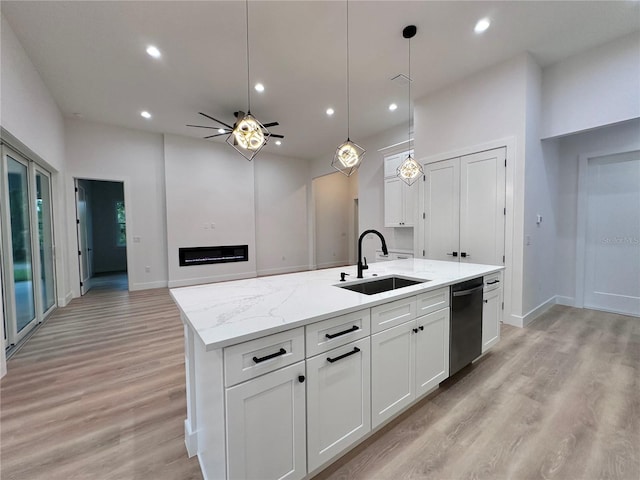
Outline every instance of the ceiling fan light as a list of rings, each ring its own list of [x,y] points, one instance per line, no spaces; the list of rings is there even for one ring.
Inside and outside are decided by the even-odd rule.
[[[397,176],[409,185],[411,185],[424,174],[422,166],[409,154],[407,157],[401,164],[397,169]]]
[[[237,121],[232,132],[227,138],[226,142],[232,146],[250,162],[253,158],[266,144],[270,134],[266,128],[254,117],[249,113]]]
[[[332,164],[333,168],[348,176],[352,175],[360,166],[363,158],[366,151],[361,147],[348,139],[348,140],[337,147]]]

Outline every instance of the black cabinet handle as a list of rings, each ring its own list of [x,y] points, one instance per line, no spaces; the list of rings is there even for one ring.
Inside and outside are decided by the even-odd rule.
[[[465,252],[461,252],[460,255],[461,257],[466,258],[470,257],[470,255]]]
[[[359,327],[354,325],[349,329],[333,334],[326,334],[325,337],[329,339],[332,339],[349,333],[354,332],[360,329]]]
[[[419,329],[418,331],[418,328],[414,328],[412,329],[414,333],[418,333]]]
[[[456,257],[458,256],[458,252],[456,251],[451,252],[453,253],[449,253],[445,254],[451,256]]]
[[[420,326],[418,327],[422,332],[424,330],[424,326]]]
[[[483,300],[484,303],[488,303],[488,300],[486,299]]]
[[[260,363],[273,358],[284,355],[287,353],[285,349],[284,348],[280,348],[278,352],[259,358],[255,356],[253,357],[253,361],[256,363]]]
[[[488,284],[486,285],[492,285],[500,282],[498,281],[500,280],[494,280],[486,283]]]
[[[298,379],[300,383],[303,383],[305,381],[305,377],[304,375],[300,375],[299,377],[298,375]]]
[[[328,360],[331,364],[339,360],[354,354],[360,352],[360,349],[357,347],[353,347],[355,348],[351,351],[334,358],[327,357],[327,362]]]

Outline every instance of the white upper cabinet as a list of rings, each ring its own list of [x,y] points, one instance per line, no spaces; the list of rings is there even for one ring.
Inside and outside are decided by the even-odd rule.
[[[384,209],[385,227],[413,227],[415,223],[415,217],[417,209],[418,193],[419,188],[418,183],[410,186],[397,177],[396,171],[398,167],[408,154],[413,152],[406,151],[402,153],[385,157],[384,162],[385,175],[384,186]]]
[[[505,147],[425,165],[425,206],[425,257],[432,259],[496,265],[503,263],[505,220],[505,165],[506,151]]]

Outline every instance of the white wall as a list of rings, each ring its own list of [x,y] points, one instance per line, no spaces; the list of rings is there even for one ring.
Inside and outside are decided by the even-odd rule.
[[[378,150],[408,140],[408,124],[404,124],[377,135],[361,139],[354,140],[366,150],[364,160],[358,171],[357,186],[358,190],[359,212],[358,227],[360,232],[369,229],[375,229],[381,232],[386,239],[388,247],[413,250],[414,246],[413,228],[384,228],[384,177],[383,154]],[[328,154],[326,156],[315,159],[311,162],[311,175],[313,179],[336,171],[331,166],[332,157]],[[375,257],[375,250],[380,248],[380,242],[377,237],[370,235],[363,240],[363,256],[372,261]],[[353,252],[353,258],[357,257],[357,252]],[[356,239],[352,239],[354,244]]]
[[[349,263],[349,219],[353,201],[350,197],[350,178],[336,171],[336,172],[313,179],[313,197],[315,201],[315,268],[326,268],[345,265]]]
[[[450,158],[488,148],[503,145],[507,145],[507,183],[506,260],[507,272],[505,278],[505,323],[522,324],[523,308],[523,257],[525,158],[527,82],[531,74],[531,57],[526,53],[503,63],[490,67],[415,102],[415,154],[417,159],[429,161]]]
[[[310,187],[309,162],[305,160],[294,159],[262,153],[253,161],[255,180],[256,245],[257,275],[267,275],[310,269],[308,253],[308,191]]]
[[[168,278],[170,287],[251,277],[256,275],[255,213],[254,194],[254,162],[249,162],[227,145],[172,135],[165,135],[164,146],[166,182],[166,210],[168,257]],[[194,247],[248,244],[249,261],[217,264],[179,267],[178,252],[180,247]]]
[[[75,200],[73,190],[73,179],[78,178],[124,182],[125,202],[127,222],[127,256],[129,283],[131,290],[162,287],[167,285],[167,257],[163,144],[162,135],[76,119],[66,119],[65,126],[67,157],[66,172],[67,229],[69,241],[68,248],[69,261],[67,266],[74,296],[79,296],[79,284],[77,260],[77,239],[75,229]]]
[[[640,118],[630,121],[586,132],[565,137],[558,140],[559,155],[557,221],[558,234],[556,244],[557,293],[560,302],[569,305],[574,305],[576,286],[576,262],[583,260],[576,258],[578,172],[579,155],[606,154],[640,149]]]
[[[29,158],[35,160],[52,173],[52,184],[54,235],[54,243],[56,247],[56,271],[58,304],[63,306],[71,299],[66,266],[66,253],[64,247],[67,243],[65,223],[66,209],[64,198],[64,177],[61,173],[65,166],[65,143],[63,118],[57,105],[5,18],[0,15],[0,119],[0,126],[16,140],[11,145]]]
[[[525,166],[525,199],[523,224],[524,228],[523,275],[522,303],[523,324],[528,323],[541,311],[555,303],[556,287],[556,269],[555,254],[556,230],[555,213],[557,201],[557,169],[558,161],[553,141],[543,147],[540,137],[541,103],[541,68],[529,57],[527,63],[526,93],[525,150],[526,159]],[[536,215],[541,215],[543,220],[538,224]]]
[[[546,138],[564,135],[640,117],[640,34],[636,32],[569,58],[545,69],[543,75],[543,98],[542,137]]]

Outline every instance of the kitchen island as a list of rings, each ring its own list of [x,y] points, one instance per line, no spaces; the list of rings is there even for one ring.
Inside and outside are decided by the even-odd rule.
[[[179,308],[184,325],[187,398],[187,418],[185,422],[185,442],[190,456],[197,453],[204,478],[304,478],[315,474],[435,388],[448,377],[449,335],[449,285],[480,277],[499,283],[503,267],[418,259],[409,259],[371,264],[363,280],[357,280],[354,266],[172,289],[171,294]],[[483,307],[483,352],[499,339],[501,289],[495,289]],[[370,295],[338,287],[392,276],[417,280],[423,282]],[[341,272],[347,273],[346,282],[340,282]]]

